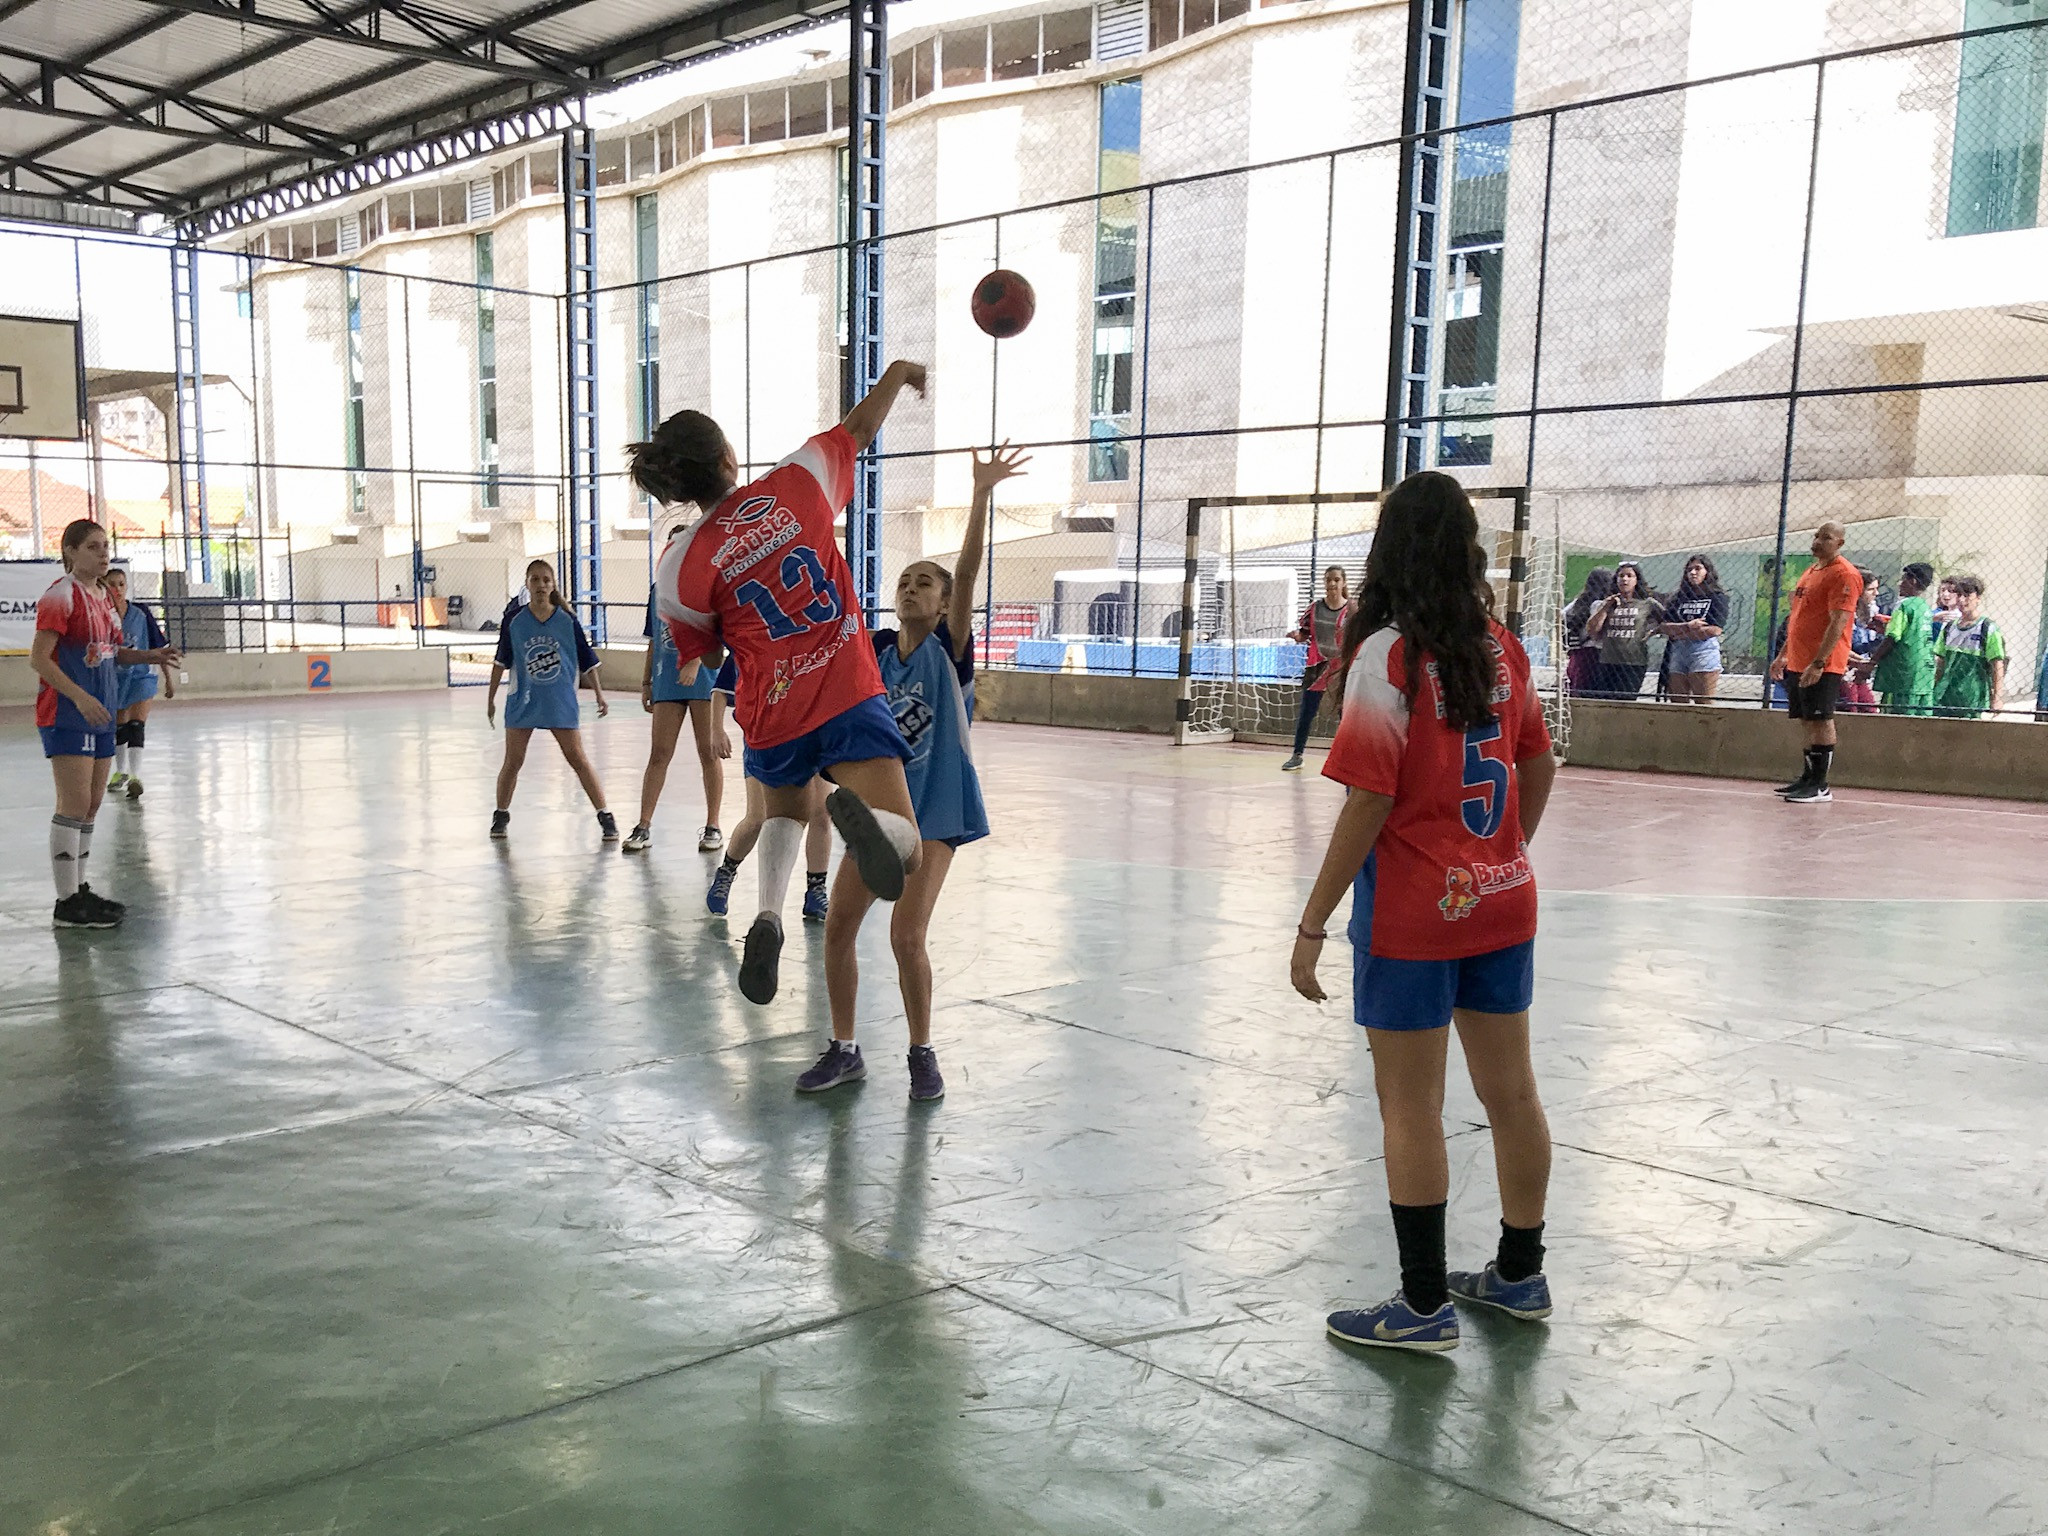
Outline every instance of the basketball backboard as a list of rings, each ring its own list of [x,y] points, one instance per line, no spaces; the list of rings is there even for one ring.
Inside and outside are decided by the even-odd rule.
[[[0,437],[76,441],[85,436],[85,398],[80,325],[77,321],[0,315]]]

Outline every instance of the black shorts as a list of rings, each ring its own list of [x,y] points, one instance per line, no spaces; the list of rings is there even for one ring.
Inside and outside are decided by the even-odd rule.
[[[1801,684],[1798,673],[1788,672],[1785,681],[1789,716],[1794,719],[1831,720],[1836,716],[1838,695],[1845,676],[1840,673],[1823,673],[1817,682],[1809,686]]]

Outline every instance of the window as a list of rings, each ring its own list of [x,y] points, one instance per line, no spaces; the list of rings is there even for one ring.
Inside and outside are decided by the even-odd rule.
[[[1129,479],[1128,436],[1133,422],[1138,200],[1128,189],[1138,185],[1141,106],[1141,82],[1129,79],[1101,86],[1098,191],[1119,194],[1098,199],[1092,369],[1091,377],[1089,479],[1098,482],[1115,482]]]
[[[1036,77],[1039,71],[1040,47],[1039,18],[1030,17],[1019,20],[997,23],[990,28],[990,76],[997,81]]]
[[[988,67],[988,31],[985,26],[969,30],[949,31],[940,38],[940,83],[946,87],[986,83]]]
[[[636,299],[636,419],[638,435],[643,439],[651,438],[660,420],[660,324],[659,297],[658,196],[651,194],[634,198],[635,261]]]
[[[747,143],[757,143],[780,141],[788,136],[785,92],[780,89],[753,93],[747,97]]]
[[[626,181],[626,146],[624,140],[598,140],[595,149],[595,186],[602,187],[621,185]]]
[[[1092,59],[1093,12],[1088,9],[1048,14],[1043,18],[1041,54],[1042,72],[1048,74],[1086,66]]]
[[[710,124],[710,146],[715,149],[740,145],[746,142],[745,98],[735,96],[718,99],[709,104]]]
[[[793,139],[827,133],[831,127],[827,88],[824,81],[790,87],[788,95],[788,136]]]
[[[477,301],[477,414],[479,437],[479,464],[482,481],[480,500],[484,508],[495,508],[501,505],[499,424],[496,369],[494,236],[487,232],[474,236],[474,260]]]
[[[1437,413],[1448,418],[1439,425],[1435,459],[1446,466],[1491,464],[1497,391],[1503,253],[1510,129],[1504,125],[1457,134],[1449,149],[1451,184],[1439,311]],[[1464,0],[1458,10],[1456,98],[1456,122],[1470,122],[1508,115],[1514,110],[1520,0]]]
[[[1247,13],[1251,7],[1251,0],[1150,0],[1150,47],[1158,48]]]
[[[656,175],[661,168],[656,133],[649,132],[632,136],[626,143],[628,178],[637,180]]]
[[[533,154],[528,158],[527,165],[529,194],[535,196],[559,194],[561,189],[559,150]]]
[[[1946,233],[1957,236],[2033,227],[2038,223],[2045,120],[2048,116],[2048,26],[1965,39],[1962,45]],[[2048,0],[1966,0],[1965,27],[1970,30],[2030,21],[2048,21]]]
[[[360,522],[365,514],[367,497],[364,386],[360,272],[352,267],[344,272],[346,331],[344,355],[345,377],[344,418],[344,461],[350,470],[347,482],[350,520]]]

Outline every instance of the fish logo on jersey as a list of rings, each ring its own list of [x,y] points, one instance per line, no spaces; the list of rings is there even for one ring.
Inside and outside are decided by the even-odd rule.
[[[1470,915],[1480,903],[1481,898],[1474,889],[1475,882],[1470,870],[1454,866],[1446,871],[1446,893],[1438,905],[1446,921],[1455,921]]]
[[[550,682],[560,675],[562,668],[562,659],[560,649],[552,639],[542,638],[528,643],[525,652],[525,665],[528,676],[534,682]]]
[[[776,498],[771,495],[759,495],[746,499],[718,519],[718,526],[723,530],[730,531],[758,521],[769,513],[776,506]]]

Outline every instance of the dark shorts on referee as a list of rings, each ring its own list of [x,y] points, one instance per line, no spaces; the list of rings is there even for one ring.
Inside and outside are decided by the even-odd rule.
[[[1844,678],[1843,673],[1825,672],[1813,685],[1801,684],[1799,674],[1788,670],[1784,681],[1790,718],[1816,721],[1833,719],[1836,714],[1838,697]]]

